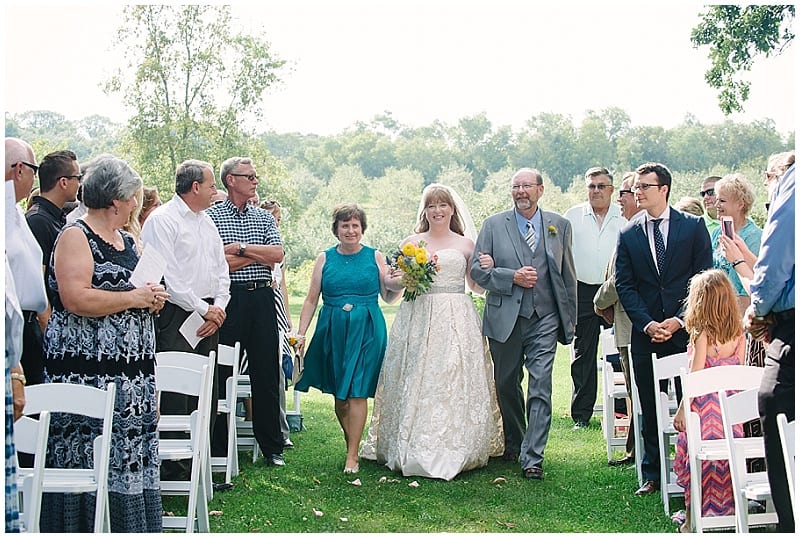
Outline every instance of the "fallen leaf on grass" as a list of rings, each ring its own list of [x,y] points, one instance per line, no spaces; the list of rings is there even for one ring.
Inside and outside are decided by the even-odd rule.
[[[417,481],[413,481],[407,485],[410,487],[415,487],[413,488],[419,487],[419,483]]]
[[[361,479],[356,478],[356,479],[350,482],[347,482],[355,486],[361,486],[362,484],[360,480]]]
[[[498,477],[493,480],[493,483],[497,484],[498,483],[504,483],[508,481],[503,477],[501,476],[502,477]]]
[[[509,529],[512,529],[516,527],[517,526],[513,523],[509,522],[502,522],[498,520],[495,522],[499,525],[504,526]]]
[[[313,515],[317,517],[321,517],[325,514],[322,511],[318,510],[315,508],[313,508],[312,511]]]
[[[223,515],[223,511],[217,510],[212,510],[210,511],[209,512],[209,516],[221,516]]]
[[[341,517],[339,518],[341,522],[347,522],[349,521],[347,517]]]
[[[315,477],[312,478],[312,479],[315,484],[320,485],[321,483],[321,481]]]

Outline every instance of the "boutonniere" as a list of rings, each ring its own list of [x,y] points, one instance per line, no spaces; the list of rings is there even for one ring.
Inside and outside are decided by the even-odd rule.
[[[548,234],[552,236],[558,235],[557,234],[557,228],[553,225],[549,225],[548,228]]]

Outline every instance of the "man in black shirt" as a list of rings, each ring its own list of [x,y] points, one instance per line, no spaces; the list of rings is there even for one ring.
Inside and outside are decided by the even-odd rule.
[[[67,150],[61,150],[46,155],[39,165],[40,196],[33,196],[32,203],[25,214],[27,222],[43,253],[42,264],[44,270],[48,266],[56,238],[66,222],[65,215],[62,209],[65,203],[75,201],[78,188],[82,179],[77,158],[74,152]],[[23,336],[23,352],[21,360],[26,376],[28,385],[42,383],[43,367],[42,332],[49,317],[49,306],[47,311],[38,315],[34,312],[23,311],[25,322]]]

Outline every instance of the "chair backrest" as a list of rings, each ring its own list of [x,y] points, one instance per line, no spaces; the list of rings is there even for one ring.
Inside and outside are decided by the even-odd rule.
[[[210,365],[212,368],[216,357],[216,351],[211,351],[209,355],[204,355],[190,352],[172,351],[162,351],[156,353],[156,364],[158,365],[178,367],[196,370],[200,370],[203,365]]]
[[[680,375],[681,371],[688,369],[689,356],[687,352],[680,353],[666,356],[660,358],[653,354],[653,379],[656,403],[656,413],[658,431],[663,432],[671,429],[672,419],[674,415],[670,413],[671,408],[677,411],[677,400],[671,405],[673,399],[671,394],[661,392],[661,382],[665,380],[672,380]]]
[[[44,411],[75,414],[102,419],[101,433],[95,439],[93,444],[94,450],[93,455],[94,475],[97,486],[95,509],[94,532],[101,532],[108,514],[104,514],[108,506],[108,502],[101,502],[108,497],[108,474],[110,463],[110,453],[116,390],[116,383],[107,383],[105,390],[90,386],[68,383],[46,383],[26,387],[25,394],[26,403],[23,412],[27,415],[40,414]]]
[[[231,409],[235,409],[236,393],[240,372],[240,361],[241,351],[240,342],[235,342],[234,346],[222,344],[218,344],[217,357],[217,364],[232,367],[232,372],[226,381],[226,398],[220,398],[228,401]]]
[[[796,442],[795,435],[795,420],[789,422],[785,413],[780,413],[777,417],[778,430],[783,453],[790,494],[793,507],[795,504],[795,492],[794,488],[795,482],[795,446]]]
[[[39,414],[38,420],[31,417],[22,416],[14,424],[14,443],[17,454],[22,453],[34,455],[34,464],[29,473],[25,473],[26,469],[20,468],[17,461],[17,466],[21,475],[26,475],[23,480],[22,490],[24,495],[24,512],[21,517],[25,532],[39,533],[39,517],[41,512],[42,490],[47,444],[49,432],[50,414],[47,410]]]
[[[613,328],[601,330],[600,340],[601,344],[601,353],[604,361],[611,362],[608,358],[619,354],[619,351],[615,344]]]
[[[199,369],[181,367],[169,365],[158,364],[156,367],[156,387],[158,391],[172,392],[192,396],[200,397],[205,396],[203,392],[205,388],[208,369],[208,365],[204,365]]]

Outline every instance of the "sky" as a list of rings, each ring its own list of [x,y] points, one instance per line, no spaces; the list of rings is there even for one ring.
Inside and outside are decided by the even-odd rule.
[[[232,3],[235,28],[270,41],[272,53],[287,61],[282,83],[264,95],[264,119],[255,130],[329,135],[388,111],[402,124],[419,128],[438,120],[453,125],[461,118],[485,113],[494,126],[509,125],[518,130],[530,117],[546,112],[565,114],[579,124],[587,111],[616,106],[626,111],[634,125],[657,125],[670,128],[680,124],[689,113],[705,124],[726,120],[717,105],[716,92],[707,86],[703,75],[709,64],[707,49],[694,49],[689,41],[690,31],[698,22],[704,3],[691,1],[617,2],[537,2],[518,0],[372,0],[264,0],[258,3]],[[2,98],[7,113],[49,109],[74,120],[98,113],[123,123],[131,112],[122,106],[121,94],[106,96],[99,87],[120,63],[121,54],[110,45],[122,20],[120,3],[59,3],[6,1],[3,18],[5,83]],[[777,58],[760,59],[746,76],[752,83],[750,99],[745,103],[745,113],[729,117],[743,123],[770,117],[783,135],[795,127],[797,71],[796,42]]]

